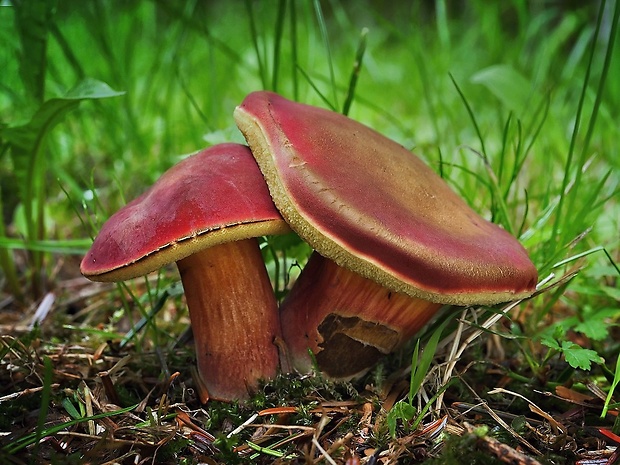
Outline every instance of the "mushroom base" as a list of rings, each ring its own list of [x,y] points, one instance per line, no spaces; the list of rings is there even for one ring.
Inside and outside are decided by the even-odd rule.
[[[391,291],[361,276],[342,267],[314,252],[280,309],[283,336],[288,348],[292,366],[303,372],[311,371],[312,364],[308,349],[315,355],[319,369],[330,377],[338,379],[349,379],[364,373],[378,361],[380,357],[395,350],[404,344],[431,319],[442,305]]]
[[[177,263],[182,279],[195,340],[198,371],[211,399],[227,401],[246,399],[251,391],[255,389],[259,380],[274,378],[279,368],[279,353],[273,341],[280,336],[280,326],[276,301],[256,238],[211,247],[184,259]]]

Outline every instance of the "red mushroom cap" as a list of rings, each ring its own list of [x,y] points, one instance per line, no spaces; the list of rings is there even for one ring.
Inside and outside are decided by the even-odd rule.
[[[492,304],[529,296],[535,289],[537,272],[524,249],[515,238],[499,227],[481,218],[433,171],[411,152],[373,130],[340,114],[315,107],[290,101],[272,92],[256,92],[249,95],[235,111],[235,118],[263,172],[275,204],[292,228],[320,253],[345,267],[396,291],[436,302],[463,305],[474,304]]]
[[[224,243],[263,235],[283,233],[290,230],[274,206],[259,169],[247,146],[227,142],[205,149],[185,159],[170,169],[147,191],[111,216],[101,229],[91,248],[81,263],[81,272],[90,279],[100,281],[119,281],[143,275],[184,258],[202,249]]]

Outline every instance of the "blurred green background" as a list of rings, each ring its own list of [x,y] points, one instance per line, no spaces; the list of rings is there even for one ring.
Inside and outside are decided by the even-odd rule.
[[[12,273],[23,292],[22,303],[38,299],[46,289],[53,289],[60,256],[66,275],[77,275],[77,261],[106,217],[141,192],[182,156],[214,143],[243,140],[233,122],[232,111],[251,90],[272,89],[289,98],[342,111],[348,93],[355,92],[349,115],[394,139],[424,158],[482,215],[503,225],[524,242],[544,278],[560,260],[585,253],[595,265],[579,279],[593,279],[591,286],[615,287],[614,269],[602,249],[617,260],[619,235],[618,167],[620,60],[607,52],[619,39],[612,36],[615,3],[551,1],[314,1],[80,1],[4,0],[0,9],[0,111],[1,128],[0,176],[3,213],[0,241],[6,289]],[[107,97],[118,91],[123,95],[83,101],[49,124],[27,126],[44,101],[62,97],[85,78],[105,82],[110,88],[89,82],[79,97]],[[29,129],[36,151],[18,150],[21,133],[14,128]],[[357,75],[353,64],[363,58]]]
[[[106,341],[119,341],[122,350],[157,351],[154,379],[162,375],[165,358],[174,358],[179,333],[188,325],[176,272],[171,267],[149,280],[136,280],[123,287],[98,287],[79,275],[79,262],[103,222],[121,206],[147,189],[162,173],[189,153],[225,141],[244,142],[231,117],[234,109],[252,90],[269,89],[295,100],[343,112],[411,149],[437,171],[481,215],[503,226],[525,245],[543,280],[551,276],[547,291],[513,309],[500,326],[503,370],[528,396],[535,385],[550,390],[559,384],[595,383],[612,394],[620,379],[618,322],[620,318],[620,155],[620,64],[617,29],[620,9],[617,1],[505,0],[430,0],[426,1],[348,0],[183,1],[151,0],[0,0],[0,324],[12,331],[20,322],[24,337],[21,371],[51,391],[52,364],[45,364],[46,381],[40,383],[44,367],[31,361],[42,346],[76,339],[82,347],[105,348]],[[309,252],[292,236],[264,242],[265,257],[280,298],[288,271]],[[27,324],[45,295],[60,324],[47,326],[43,344]],[[393,420],[409,426],[418,407],[410,395],[408,410],[393,409]],[[496,309],[476,309],[466,315],[481,322]],[[408,365],[413,347],[407,347],[391,366]],[[424,351],[426,362],[416,377],[421,384],[435,353]],[[291,379],[274,389],[300,398]],[[377,369],[369,383],[380,387],[389,366]],[[50,397],[41,401],[38,432],[42,432]],[[471,344],[474,361],[483,360],[481,345]],[[455,308],[441,314],[456,329]],[[208,429],[228,420],[215,411]],[[374,439],[387,442],[387,430]],[[12,354],[7,342],[2,358]],[[479,371],[482,383],[487,382],[486,372]],[[137,382],[132,373],[124,381]]]

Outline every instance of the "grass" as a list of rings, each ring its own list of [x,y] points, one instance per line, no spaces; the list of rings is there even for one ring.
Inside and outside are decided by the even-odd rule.
[[[616,1],[578,6],[526,1],[392,4],[331,2],[150,2],[59,2],[55,10],[0,5],[0,225],[1,410],[3,438],[1,456],[11,463],[34,461],[38,453],[71,461],[158,457],[158,461],[224,463],[306,461],[343,463],[355,453],[366,463],[390,457],[403,463],[437,459],[443,444],[444,457],[457,463],[494,459],[495,438],[517,453],[517,446],[543,463],[561,463],[578,458],[578,447],[594,451],[594,425],[618,432],[612,414],[617,413],[618,349],[620,231],[620,159],[618,155],[620,92]],[[140,193],[185,154],[214,143],[243,140],[232,121],[232,111],[248,92],[265,88],[306,103],[341,111],[393,138],[422,157],[482,215],[502,225],[523,242],[545,282],[542,292],[499,317],[497,309],[448,309],[419,338],[431,350],[418,352],[418,342],[389,358],[362,381],[336,386],[318,377],[281,377],[247,405],[197,404],[190,373],[192,350],[179,337],[188,322],[174,270],[116,287],[93,285],[79,277],[78,262],[106,217]],[[292,237],[266,241],[266,259],[282,296],[292,263],[304,261],[308,251]],[[50,314],[38,315],[39,327],[29,325],[44,296],[51,296]],[[501,385],[537,404],[539,413],[515,394],[486,394]],[[133,411],[109,410],[105,400],[114,398],[120,405]],[[421,356],[410,377],[412,352]],[[436,329],[445,322],[444,338],[438,342]],[[275,408],[262,415],[243,426],[258,411]],[[461,354],[458,363],[450,363],[450,354]],[[93,446],[102,452],[99,457],[87,451]],[[497,429],[468,428],[475,423]],[[482,401],[483,413],[471,410]],[[578,404],[580,413],[567,417]]]

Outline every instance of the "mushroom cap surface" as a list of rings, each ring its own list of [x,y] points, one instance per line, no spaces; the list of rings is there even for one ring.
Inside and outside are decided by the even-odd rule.
[[[82,274],[94,281],[119,281],[140,276],[156,270],[167,264],[178,261],[202,249],[224,243],[264,235],[284,233],[290,230],[273,204],[263,177],[248,147],[240,144],[226,143],[208,148],[186,158],[168,170],[143,194],[126,205],[110,217],[102,227],[80,267]]]
[[[503,229],[479,216],[427,165],[405,148],[366,126],[338,113],[288,100],[271,92],[261,91],[250,94],[235,111],[235,119],[264,175],[275,204],[292,228],[321,254],[341,265],[393,290],[435,302],[460,305],[497,303],[525,297],[533,293],[537,280],[537,271],[521,244]]]

